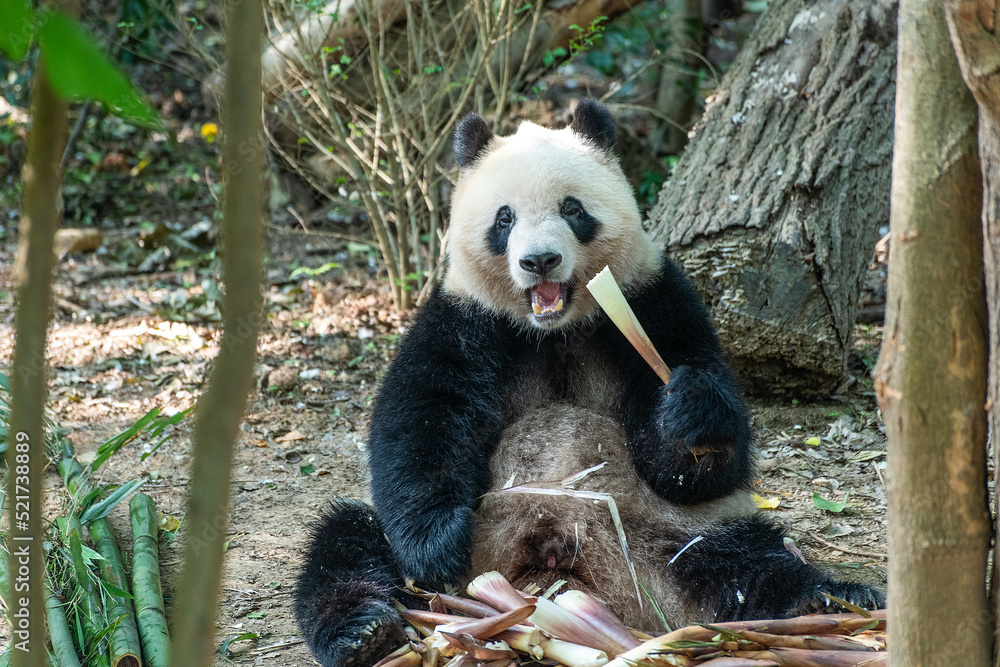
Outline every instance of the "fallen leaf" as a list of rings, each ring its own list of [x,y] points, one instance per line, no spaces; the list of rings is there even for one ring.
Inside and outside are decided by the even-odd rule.
[[[813,503],[816,508],[836,513],[842,512],[846,507],[849,495],[849,491],[845,494],[842,500],[838,502],[825,499],[816,492],[813,492]]]
[[[61,259],[70,254],[95,251],[103,244],[103,234],[98,230],[92,229],[64,228],[57,231],[54,242],[54,246],[57,256]]]
[[[780,505],[781,499],[778,497],[765,498],[756,493],[752,493],[751,496],[755,504],[758,509],[777,509]]]
[[[308,436],[296,430],[292,430],[284,435],[279,437],[275,439],[275,441],[281,443],[294,441],[307,439]]]

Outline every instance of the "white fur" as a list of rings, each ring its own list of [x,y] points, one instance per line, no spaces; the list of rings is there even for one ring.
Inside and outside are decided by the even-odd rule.
[[[449,238],[450,265],[444,283],[446,292],[471,300],[495,312],[506,314],[522,324],[555,329],[591,318],[598,306],[583,286],[607,264],[623,286],[644,284],[659,270],[658,252],[642,231],[640,214],[632,191],[616,159],[579,137],[569,128],[552,130],[524,121],[514,135],[493,138],[482,157],[460,177],[453,197]],[[519,266],[518,260],[526,254],[542,251],[559,252],[564,259],[549,280],[574,284],[573,297],[562,318],[541,324],[533,316],[525,294],[539,279]],[[580,243],[559,213],[560,202],[569,195],[577,198],[601,226],[596,237],[586,245]],[[487,237],[498,209],[505,204],[513,209],[516,217],[505,256],[495,256],[490,250]]]

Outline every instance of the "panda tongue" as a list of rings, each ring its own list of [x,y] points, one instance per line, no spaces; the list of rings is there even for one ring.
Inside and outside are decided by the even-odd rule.
[[[534,289],[534,299],[536,304],[543,310],[554,310],[561,296],[562,290],[562,284],[555,282],[540,282]]]

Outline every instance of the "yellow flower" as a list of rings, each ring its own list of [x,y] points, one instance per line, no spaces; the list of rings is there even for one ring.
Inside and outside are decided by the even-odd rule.
[[[206,123],[202,125],[200,132],[203,138],[209,143],[213,143],[217,137],[218,131],[218,126],[214,123]]]

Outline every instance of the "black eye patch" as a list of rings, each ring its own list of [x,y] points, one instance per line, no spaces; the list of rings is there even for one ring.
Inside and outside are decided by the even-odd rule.
[[[560,204],[560,214],[566,221],[577,238],[583,245],[592,241],[600,227],[600,222],[586,211],[582,203],[574,197],[565,198]]]
[[[496,212],[494,223],[489,230],[487,238],[489,247],[492,253],[496,255],[502,255],[506,253],[509,236],[515,220],[515,215],[513,209],[508,205],[503,205]]]

